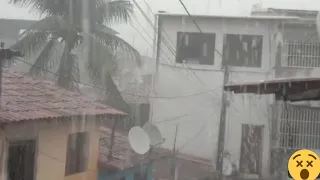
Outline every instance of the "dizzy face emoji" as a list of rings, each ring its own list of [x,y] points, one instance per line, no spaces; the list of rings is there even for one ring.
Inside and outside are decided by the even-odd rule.
[[[288,162],[288,167],[289,175],[295,180],[314,180],[318,177],[320,170],[319,172],[320,166],[320,161],[318,155],[312,151],[304,149],[297,151],[290,157],[290,158]]]

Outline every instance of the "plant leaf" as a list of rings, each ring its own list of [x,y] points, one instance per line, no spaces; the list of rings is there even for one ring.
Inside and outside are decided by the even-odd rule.
[[[61,47],[61,44],[55,39],[51,39],[45,46],[42,51],[41,51],[34,64],[35,65],[31,67],[28,73],[29,74],[33,76],[41,76],[44,71],[47,71],[53,67],[57,61],[61,56],[61,51],[59,51],[58,47]]]
[[[129,2],[131,1],[119,0],[101,0],[97,2],[97,8],[96,13],[97,11],[96,19],[97,17],[97,22],[100,24],[107,23],[105,24],[120,23],[127,23],[130,19],[130,17],[133,13],[133,5]]]

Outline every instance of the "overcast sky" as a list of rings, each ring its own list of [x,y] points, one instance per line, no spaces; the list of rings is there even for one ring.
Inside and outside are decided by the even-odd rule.
[[[183,0],[185,4],[189,10],[192,14],[218,14],[241,15],[248,15],[250,11],[253,4],[257,3],[262,2],[263,6],[270,7],[270,6],[275,7],[282,8],[297,9],[320,10],[320,0]],[[113,27],[119,32],[121,37],[131,44],[133,44],[143,55],[148,54],[150,57],[152,54],[152,47],[148,44],[152,44],[152,40],[146,35],[144,36],[146,40],[144,40],[138,32],[133,28],[129,25],[120,25],[120,26]],[[137,1],[148,15],[151,20],[154,20],[152,13],[161,10],[174,13],[185,13],[184,10],[178,0],[137,0]],[[28,9],[16,7],[7,3],[8,0],[0,0],[0,18],[23,19],[37,19],[35,14],[30,13]],[[139,24],[134,20],[133,22],[135,27],[141,32],[143,32],[141,25],[148,30],[150,36],[153,37],[153,32],[150,25],[146,21],[141,14],[137,11],[136,15],[139,20]],[[151,11],[147,7],[146,3],[151,7]]]

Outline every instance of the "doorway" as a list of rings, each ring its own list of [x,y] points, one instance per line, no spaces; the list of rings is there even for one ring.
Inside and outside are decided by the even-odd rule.
[[[7,164],[8,180],[33,180],[34,178],[35,156],[35,140],[26,140],[24,141],[20,141],[10,142],[8,152],[8,162]]]
[[[240,157],[240,161],[239,170],[241,174],[246,175],[256,175],[260,176],[261,167],[262,163],[262,144],[263,130],[264,126],[262,125],[257,125],[243,124],[242,127],[241,151]]]

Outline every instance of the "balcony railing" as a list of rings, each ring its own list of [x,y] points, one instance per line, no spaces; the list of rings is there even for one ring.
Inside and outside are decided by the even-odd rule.
[[[308,68],[316,68],[320,67],[320,42],[316,39],[314,40],[289,40],[284,42],[283,44],[281,62],[281,66],[284,67]]]

